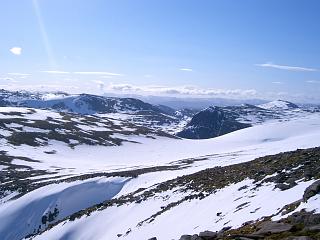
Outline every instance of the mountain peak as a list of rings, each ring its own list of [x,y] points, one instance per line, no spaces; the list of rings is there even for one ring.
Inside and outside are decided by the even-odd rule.
[[[291,102],[279,99],[279,100],[272,101],[264,104],[259,105],[258,107],[271,110],[284,110],[295,109],[300,108],[297,105]]]

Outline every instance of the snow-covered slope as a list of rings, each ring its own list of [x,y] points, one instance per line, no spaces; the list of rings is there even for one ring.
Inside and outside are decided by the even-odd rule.
[[[133,98],[124,98],[108,97],[86,94],[76,94],[70,95],[66,93],[35,93],[19,91],[15,92],[12,92],[4,90],[0,90],[0,101],[2,106],[21,106],[35,108],[50,109],[54,109],[82,114],[107,113],[122,112],[120,111],[126,112],[142,110],[149,110],[162,111],[155,106]]]
[[[188,123],[182,130],[176,134],[180,137],[192,139],[204,139],[216,137],[222,135],[241,129],[252,126],[246,123],[242,123],[236,120],[241,116],[234,113],[236,112],[226,110],[225,108],[217,107],[210,107],[205,109],[194,115]]]
[[[80,144],[112,146],[119,145],[124,141],[130,141],[130,135],[150,137],[154,135],[171,137],[169,135],[140,126],[135,125],[127,121],[113,118],[87,115],[79,115],[70,113],[58,112],[50,110],[43,110],[30,108],[12,107],[0,107],[0,133],[3,143],[9,143],[16,146],[24,144],[35,147],[38,146],[50,145],[50,141],[56,141],[65,143],[72,147]]]
[[[314,168],[319,164],[319,157],[311,162],[309,157],[304,160],[302,156],[315,152],[319,155],[319,149],[264,158],[255,162],[207,170],[161,183],[145,189],[139,189],[132,194],[123,195],[128,191],[128,187],[123,189],[112,202],[106,202],[77,213],[49,230],[38,236],[35,239],[124,239],[148,239],[155,236],[159,239],[177,239],[184,233],[197,233],[208,229],[217,231],[227,226],[238,227],[245,222],[259,219],[264,216],[277,215],[281,217],[280,213],[285,212],[285,206],[301,199],[307,187],[316,181],[304,179],[304,174],[309,167]],[[313,204],[317,196],[297,205],[300,205],[320,213],[319,205]],[[279,180],[285,176],[290,176],[292,185],[287,184],[285,180]],[[283,160],[289,161],[293,166],[288,170],[289,163],[285,164]],[[258,167],[266,165],[264,169]],[[295,154],[300,157],[295,159]],[[302,164],[308,162],[308,166]]]
[[[195,112],[191,110],[185,110],[175,111],[175,110],[165,106],[156,106],[134,98],[122,98],[101,96],[86,94],[71,95],[59,92],[55,93],[35,93],[19,91],[15,92],[0,90],[0,106],[8,107],[9,106],[20,106],[39,109],[55,110],[62,112],[68,112],[86,115],[98,115],[109,116],[124,119],[140,126],[144,126],[156,130],[161,130],[171,134],[181,130],[181,129]]]
[[[287,110],[298,109],[299,107],[295,104],[287,101],[281,100],[275,100],[277,101],[273,101],[263,104],[259,105],[260,108],[271,110]]]
[[[317,156],[314,160],[307,158],[292,158],[293,164],[268,158],[246,165],[240,165],[256,158],[287,151],[319,146],[320,132],[320,114],[316,113],[282,121],[269,122],[230,133],[213,139],[197,140],[176,139],[148,129],[142,134],[133,125],[119,119],[74,115],[65,118],[59,113],[50,111],[20,108],[4,108],[0,116],[2,120],[1,159],[2,176],[0,188],[2,195],[0,207],[0,239],[18,239],[22,236],[40,233],[34,239],[147,239],[155,236],[159,239],[178,239],[180,235],[208,229],[215,230],[228,225],[235,227],[248,220],[254,220],[268,214],[274,214],[277,209],[301,197],[305,188],[315,180],[301,177],[295,180],[295,185],[281,192],[276,180],[266,180],[281,173],[295,172],[298,177],[304,161],[316,161],[309,166],[316,170],[319,163]],[[108,137],[115,139],[125,139],[121,145],[90,144],[84,141],[71,146],[69,141],[48,138],[51,129],[40,127],[44,124],[33,125],[39,120],[55,123],[62,129],[67,129],[70,123],[75,132],[88,132],[90,136],[82,136],[78,139],[105,137],[98,134],[98,130],[109,131]],[[39,141],[38,133],[42,133],[45,144],[32,145],[27,142],[20,144],[8,140],[13,132],[33,132],[37,135],[34,141]],[[71,199],[79,199],[78,195],[74,195],[74,187],[81,196],[87,196],[79,204],[70,206]],[[110,183],[115,181],[121,185],[115,191],[108,190]],[[48,221],[41,221],[51,216],[49,223],[56,225],[42,233],[48,226]],[[313,152],[297,152],[302,156],[312,156]],[[106,189],[106,194],[97,194],[101,189]],[[64,132],[64,138],[75,139],[69,135]],[[273,205],[268,203],[273,199],[278,199]],[[288,154],[282,159],[290,159],[292,155]],[[20,227],[11,227],[16,221]],[[96,192],[89,194],[89,189]],[[176,228],[168,228],[174,224]],[[19,122],[5,122],[14,120]],[[251,169],[255,171],[245,172]]]
[[[244,104],[239,106],[233,106],[221,107],[213,106],[202,110],[194,115],[191,119],[182,129],[177,135],[184,138],[195,139],[203,139],[215,137],[247,127],[260,124],[271,121],[275,122],[280,121],[285,121],[289,119],[303,117],[313,112],[306,108],[302,109],[295,104],[279,100],[262,105],[256,106],[248,104]]]
[[[117,178],[111,178],[109,179],[94,179],[83,181],[77,181],[70,183],[53,184],[36,190],[18,199],[18,200],[9,202],[0,206],[0,215],[2,219],[0,226],[1,239],[20,239],[31,233],[34,233],[63,218],[67,217],[76,212],[106,200],[110,199],[118,193],[125,183],[125,179]]]

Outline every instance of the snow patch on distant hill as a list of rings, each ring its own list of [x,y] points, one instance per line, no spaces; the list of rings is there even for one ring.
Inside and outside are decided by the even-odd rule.
[[[281,100],[276,100],[271,102],[259,105],[257,106],[264,109],[275,110],[283,110],[296,109],[300,108],[295,104],[287,101]]]

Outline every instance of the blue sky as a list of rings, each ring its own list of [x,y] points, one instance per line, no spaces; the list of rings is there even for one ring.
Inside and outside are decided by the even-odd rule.
[[[187,96],[245,98],[280,98],[297,101],[320,102],[320,2],[316,0],[260,0],[238,0],[89,0],[1,0],[0,5],[0,87],[10,89],[60,90],[70,92],[87,92],[100,94],[110,92]]]

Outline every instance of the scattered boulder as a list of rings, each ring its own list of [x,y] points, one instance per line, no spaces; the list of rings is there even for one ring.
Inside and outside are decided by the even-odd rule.
[[[297,184],[295,178],[289,178],[286,182],[289,184],[290,188],[296,186]]]
[[[290,185],[282,183],[278,183],[280,184],[276,184],[275,187],[281,189],[279,190],[283,191],[287,190],[291,188]]]
[[[182,235],[179,240],[191,240],[191,237],[193,236],[189,235]]]
[[[293,225],[285,223],[269,221],[266,221],[259,225],[258,228],[259,230],[254,233],[254,235],[267,235],[280,233],[289,231],[293,229]]]
[[[224,233],[232,228],[233,227],[228,226],[223,228],[218,232],[217,233],[217,237],[222,237]]]
[[[311,226],[306,228],[305,230],[312,232],[320,232],[320,224],[316,224],[318,225]]]
[[[304,202],[307,202],[308,199],[314,196],[319,193],[320,193],[320,180],[318,180],[312,184],[308,187],[306,189],[304,192],[303,198]]]
[[[320,214],[317,214],[309,212],[303,211],[299,211],[301,212],[296,212],[289,216],[287,219],[290,224],[296,225],[303,224],[303,226],[309,227],[310,226],[319,225],[320,223]]]
[[[149,239],[147,240],[157,240],[157,238],[155,237],[153,237]]]
[[[202,240],[202,238],[197,235],[199,234],[195,234],[191,236],[191,240]]]
[[[203,231],[205,232],[201,232],[199,233],[199,237],[200,237],[204,240],[211,240],[216,239],[218,235],[217,232],[207,231]]]
[[[182,235],[179,240],[202,240],[204,239],[197,234],[193,234],[195,235]]]

